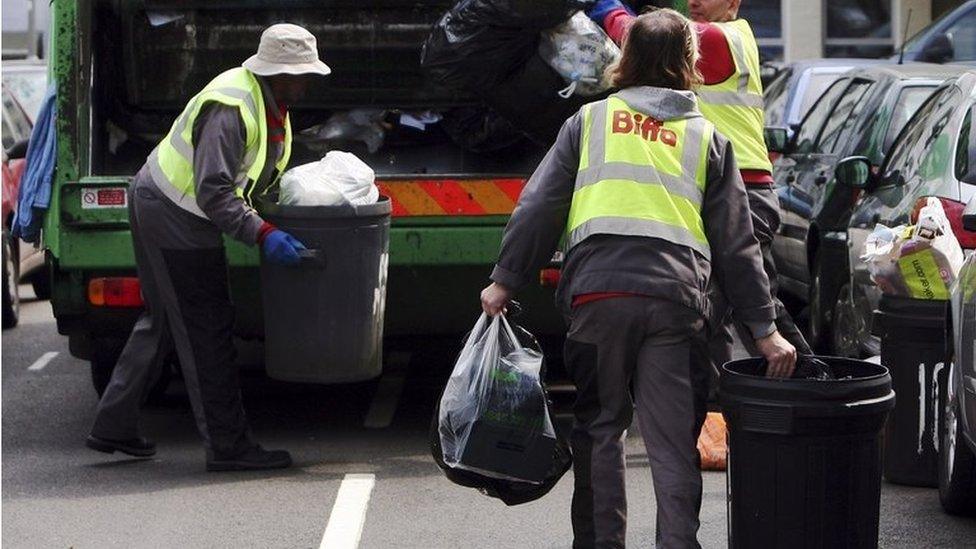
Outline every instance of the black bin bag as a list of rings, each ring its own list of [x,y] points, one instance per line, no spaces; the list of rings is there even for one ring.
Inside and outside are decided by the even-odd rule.
[[[502,314],[493,318],[482,315],[467,340],[435,410],[430,433],[432,455],[449,480],[463,486],[475,488],[510,505],[533,501],[548,493],[571,466],[571,452],[567,441],[555,431],[549,401],[542,383],[544,374],[543,355],[536,340],[529,333],[517,326],[512,326]]]

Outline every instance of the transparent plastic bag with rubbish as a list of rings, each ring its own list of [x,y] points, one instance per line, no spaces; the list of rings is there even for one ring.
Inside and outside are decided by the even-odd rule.
[[[582,96],[594,96],[612,88],[606,73],[607,68],[619,60],[621,53],[619,48],[600,27],[582,12],[578,12],[571,18],[562,24],[544,33],[539,45],[539,53],[545,61],[565,79],[569,85],[558,94],[566,99],[574,94]]]
[[[282,175],[280,187],[279,203],[283,205],[296,206],[332,206],[346,204],[357,206],[376,203],[379,197],[379,191],[375,183],[375,173],[371,168],[352,153],[341,151],[331,151],[319,161],[298,166],[287,171]]]
[[[962,250],[940,201],[936,198],[930,198],[919,212],[915,225],[902,225],[892,228],[878,224],[866,240],[861,258],[867,265],[872,279],[884,295],[932,300],[948,300],[950,286],[958,275],[964,259]]]
[[[557,441],[541,379],[543,356],[536,344],[525,344],[526,338],[519,337],[504,315],[489,317],[483,314],[479,319],[457,360],[440,402],[438,428],[444,463],[449,467],[478,473],[491,478],[543,484],[552,473]]]

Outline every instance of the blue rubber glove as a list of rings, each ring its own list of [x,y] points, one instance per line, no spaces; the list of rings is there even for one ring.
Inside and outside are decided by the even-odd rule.
[[[275,229],[265,237],[262,247],[265,257],[271,262],[278,265],[293,266],[299,264],[301,259],[298,251],[306,249],[304,245],[291,235],[278,229]]]
[[[633,11],[619,0],[598,0],[594,6],[585,12],[588,17],[602,27],[605,19],[612,12],[619,9],[625,9],[629,14],[634,15]]]

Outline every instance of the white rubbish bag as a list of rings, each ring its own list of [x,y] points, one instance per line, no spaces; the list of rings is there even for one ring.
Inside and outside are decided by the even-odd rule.
[[[375,183],[375,172],[351,152],[332,151],[319,161],[294,167],[282,175],[279,203],[283,205],[300,206],[329,206],[345,204],[362,205],[376,203],[379,197],[379,191]]]
[[[543,33],[539,48],[539,52],[543,59],[566,80],[569,85],[558,94],[564,98],[568,98],[574,94],[582,96],[593,96],[609,89],[611,85],[605,73],[608,67],[620,59],[621,53],[619,48],[600,27],[582,12],[578,12],[563,24]]]

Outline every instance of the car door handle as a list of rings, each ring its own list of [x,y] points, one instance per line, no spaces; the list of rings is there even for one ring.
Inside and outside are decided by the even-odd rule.
[[[814,182],[817,186],[822,185],[826,183],[828,179],[826,175],[819,175],[819,176],[815,178]]]
[[[786,177],[785,181],[788,183],[792,183],[796,181],[796,177],[794,174],[790,174]]]

